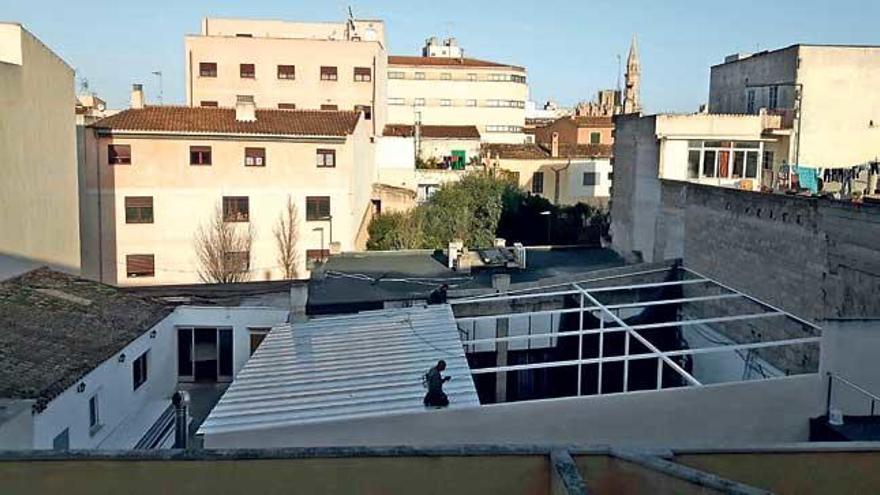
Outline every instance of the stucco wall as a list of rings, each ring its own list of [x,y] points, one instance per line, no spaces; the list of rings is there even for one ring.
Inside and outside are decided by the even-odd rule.
[[[4,175],[0,184],[0,254],[15,255],[76,272],[80,271],[80,257],[74,101],[74,71],[68,65],[25,29],[17,24],[0,23],[0,134],[0,158]]]
[[[694,445],[737,445],[805,441],[808,437],[808,418],[821,411],[821,380],[815,374],[777,379],[691,388],[670,389],[593,397],[569,398],[502,404],[401,415],[213,435],[205,438],[206,448],[359,445],[402,445],[431,446],[455,444],[527,444],[531,443],[586,444],[612,444],[620,446]]]

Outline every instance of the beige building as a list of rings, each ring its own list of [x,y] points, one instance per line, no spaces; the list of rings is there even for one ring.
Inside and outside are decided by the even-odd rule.
[[[0,185],[0,253],[24,258],[78,272],[80,267],[80,237],[77,211],[78,207],[74,102],[74,70],[38,39],[19,24],[0,22],[0,146],[0,171],[3,175]]]
[[[375,177],[369,123],[352,111],[336,111],[255,109],[253,102],[243,97],[234,108],[143,106],[141,92],[133,92],[133,108],[93,124],[86,149],[87,207],[83,210],[84,236],[91,241],[84,264],[86,275],[110,284],[128,285],[189,283],[200,282],[200,264],[196,252],[196,232],[221,214],[224,222],[235,223],[237,229],[253,229],[255,236],[249,252],[231,253],[251,280],[279,279],[284,276],[273,231],[290,199],[298,210],[297,248],[299,276],[306,275],[306,259],[324,257],[332,244],[345,251],[360,248],[371,213],[370,198]]]
[[[727,57],[724,63],[711,67],[709,109],[710,113],[734,113],[757,114],[762,109],[782,117],[784,133],[790,140],[791,146],[780,155],[774,156],[775,168],[783,164],[797,164],[808,167],[847,168],[875,161],[880,154],[880,92],[876,91],[880,83],[880,47],[811,45],[799,44],[780,49],[753,54],[738,54]]]
[[[445,40],[441,45],[433,37],[427,41],[422,56],[388,56],[388,123],[413,125],[417,120],[426,125],[475,125],[484,142],[524,143],[525,107],[529,96],[525,68],[516,66],[464,57],[461,48],[452,40]]]
[[[585,145],[561,144],[557,139],[556,143],[542,144],[487,144],[483,145],[484,161],[490,167],[505,170],[514,174],[519,185],[523,190],[542,197],[557,205],[573,205],[579,203],[584,203],[605,208],[610,197],[612,180],[611,147],[606,145]]]
[[[276,20],[257,20],[204,18],[199,34],[185,36],[186,98],[188,106],[210,106],[233,107],[238,95],[252,95],[258,108],[318,110],[361,110],[370,122],[371,134],[381,134],[385,122],[386,70],[385,26],[380,20],[352,20],[336,23],[307,23]]]
[[[613,144],[613,134],[614,124],[611,116],[572,116],[568,117],[562,117],[547,125],[535,128],[535,143],[551,143],[553,133],[558,134],[560,143],[567,144],[576,144],[609,145]]]

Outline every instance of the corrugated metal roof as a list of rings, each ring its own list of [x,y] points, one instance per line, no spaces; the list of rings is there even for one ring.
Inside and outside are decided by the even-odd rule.
[[[445,374],[454,377],[444,387],[453,408],[479,406],[479,401],[451,309],[447,304],[428,307],[373,311],[344,316],[317,319],[273,329],[239,374],[200,428],[200,435],[374,416],[424,411],[422,375],[441,358],[447,362]]]

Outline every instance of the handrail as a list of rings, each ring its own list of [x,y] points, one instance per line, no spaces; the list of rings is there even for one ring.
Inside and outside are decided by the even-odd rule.
[[[826,403],[826,413],[829,419],[831,415],[831,406],[833,390],[833,383],[835,379],[847,385],[854,390],[860,393],[870,399],[870,416],[874,416],[876,402],[880,402],[880,396],[877,395],[858,385],[840,374],[829,371],[827,371],[825,376],[828,376],[828,383]]]

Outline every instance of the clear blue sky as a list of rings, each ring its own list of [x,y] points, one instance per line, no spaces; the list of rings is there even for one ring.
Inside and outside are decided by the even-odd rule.
[[[632,33],[638,34],[643,68],[643,101],[648,112],[692,111],[707,98],[709,66],[736,52],[778,48],[796,43],[879,44],[880,0],[743,0],[736,2],[681,0],[470,1],[446,0],[439,2],[406,1],[270,0],[209,1],[205,0],[0,0],[0,20],[20,21],[88,79],[91,88],[115,107],[126,106],[131,82],[144,82],[150,100],[154,101],[158,83],[150,71],[163,71],[165,102],[183,102],[183,35],[197,32],[203,16],[271,18],[312,21],[344,20],[346,6],[352,4],[357,17],[385,19],[390,54],[417,54],[426,36],[454,34],[469,56],[527,66],[532,100],[553,99],[567,105],[592,97],[596,90],[616,85],[617,54],[625,56]]]

